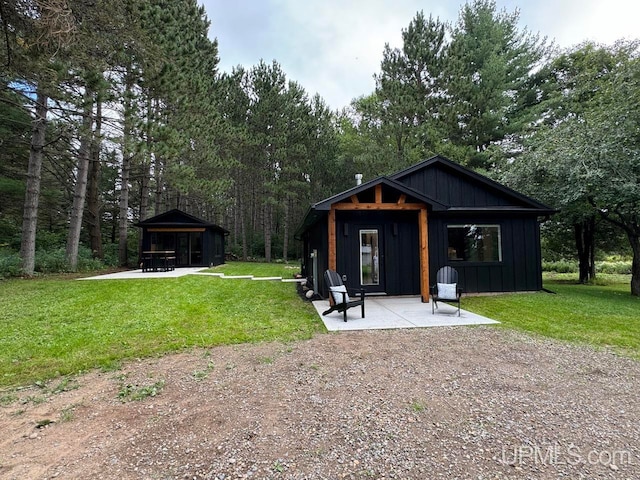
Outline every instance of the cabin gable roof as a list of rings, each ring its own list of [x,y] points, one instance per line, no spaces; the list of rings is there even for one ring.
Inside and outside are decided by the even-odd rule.
[[[379,177],[352,188],[316,203],[310,207],[295,235],[296,239],[326,215],[332,206],[338,203],[371,198],[373,190],[379,185],[383,188],[383,196],[385,191],[404,195],[407,202],[426,204],[429,211],[456,214],[478,212],[521,214],[537,216],[549,216],[557,211],[525,195],[439,155],[437,155],[392,175]]]
[[[390,176],[395,180],[425,194],[446,205],[449,211],[466,210],[520,210],[536,212],[540,215],[548,215],[556,211],[538,201],[454,162],[442,156],[437,155]]]
[[[388,177],[379,177],[357,186],[316,203],[311,208],[317,210],[322,210],[329,211],[332,205],[345,201],[349,201],[353,197],[365,197],[370,196],[377,185],[382,185],[384,193],[391,191],[406,195],[408,202],[423,203],[434,210],[445,210],[446,206],[426,195]]]
[[[383,176],[369,181],[316,203],[311,206],[307,212],[302,223],[295,233],[295,237],[298,238],[313,225],[321,219],[325,217],[333,205],[344,202],[352,202],[355,200],[361,203],[374,203],[376,186],[380,186],[382,190],[382,199],[384,203],[396,203],[402,195],[405,203],[416,203],[425,204],[428,210],[435,211],[442,211],[446,210],[446,206],[426,195],[388,177]]]
[[[178,209],[173,209],[168,211],[146,219],[135,224],[135,226],[144,228],[147,227],[185,227],[204,227],[212,230],[216,230],[225,233],[230,233],[225,229],[212,223],[203,220]]]

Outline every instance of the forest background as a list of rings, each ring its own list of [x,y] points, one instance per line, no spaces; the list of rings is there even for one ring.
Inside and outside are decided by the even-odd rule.
[[[548,262],[576,261],[580,282],[594,279],[598,260],[616,258],[631,276],[631,294],[640,295],[640,42],[623,39],[612,45],[582,44],[563,51],[538,34],[518,26],[518,11],[498,10],[493,0],[475,0],[463,5],[454,24],[418,11],[402,32],[403,46],[383,49],[374,91],[354,99],[349,107],[333,112],[319,95],[308,95],[303,86],[288,77],[276,60],[220,73],[217,41],[209,39],[210,22],[197,0],[4,0],[0,6],[0,277],[136,264],[139,246],[137,222],[176,207],[230,230],[227,250],[240,258],[297,260],[301,246],[293,236],[309,205],[354,185],[354,174],[363,173],[364,181],[399,170],[438,153],[559,209],[543,226],[544,259]]]

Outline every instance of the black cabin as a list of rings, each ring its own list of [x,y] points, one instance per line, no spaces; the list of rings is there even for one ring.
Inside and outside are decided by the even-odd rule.
[[[175,262],[177,267],[198,266],[215,266],[225,262],[225,237],[229,232],[223,228],[200,219],[177,209],[174,209],[139,222],[135,225],[142,228],[141,251],[175,251]]]
[[[436,156],[390,176],[375,179],[317,203],[310,208],[295,236],[303,242],[303,275],[313,279],[319,293],[326,296],[321,274],[328,268],[346,276],[348,288],[363,288],[369,293],[396,295],[421,295],[424,301],[428,300],[430,283],[439,268],[446,265],[455,267],[460,275],[460,283],[466,292],[540,291],[542,284],[539,220],[555,213],[553,209],[441,156]]]

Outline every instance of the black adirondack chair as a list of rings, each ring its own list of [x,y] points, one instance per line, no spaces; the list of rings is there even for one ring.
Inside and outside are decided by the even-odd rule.
[[[458,283],[458,272],[450,266],[444,266],[437,271],[436,278],[436,284],[431,286],[432,315],[438,307],[437,304],[438,301],[456,303],[458,308],[458,316],[460,316],[460,300],[463,292]]]
[[[365,319],[365,305],[364,288],[357,292],[358,297],[350,297],[340,275],[336,271],[330,270],[326,270],[324,274],[324,278],[329,291],[329,296],[330,308],[323,313],[323,316],[335,311],[342,312],[344,321],[347,322],[347,310],[352,307],[361,306],[361,317]]]

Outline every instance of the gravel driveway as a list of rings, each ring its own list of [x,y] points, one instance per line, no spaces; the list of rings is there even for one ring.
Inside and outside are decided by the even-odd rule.
[[[430,329],[355,332],[319,335],[311,340],[287,344],[276,343],[213,348],[129,363],[120,371],[85,373],[55,391],[60,379],[43,388],[33,387],[13,393],[20,398],[4,402],[0,410],[0,478],[14,479],[63,478],[120,479],[375,479],[384,478],[407,479],[636,479],[640,478],[640,363],[607,352],[540,339],[494,327],[454,327]],[[143,398],[134,401],[136,391]]]

